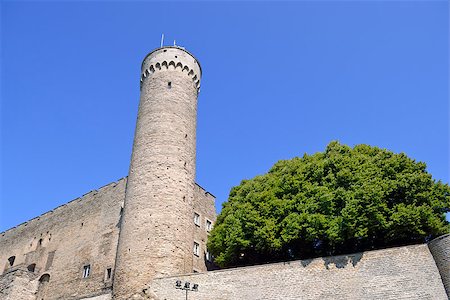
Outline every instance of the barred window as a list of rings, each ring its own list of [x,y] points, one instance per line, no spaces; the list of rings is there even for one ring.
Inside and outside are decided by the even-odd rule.
[[[91,268],[91,266],[89,265],[85,265],[83,268],[83,278],[86,278],[90,276]]]

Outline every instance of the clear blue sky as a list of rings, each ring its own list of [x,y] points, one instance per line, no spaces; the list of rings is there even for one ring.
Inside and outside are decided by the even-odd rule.
[[[1,1],[1,127],[2,174],[0,232],[127,175],[139,98],[140,63],[148,52],[159,46],[161,33],[165,33],[167,44],[172,44],[174,39],[197,57],[204,68],[198,115],[197,182],[217,196],[218,210],[227,198],[229,190],[243,179],[264,173],[277,161],[323,150],[330,141],[337,140],[350,145],[364,143],[405,153],[416,160],[425,162],[435,179],[449,183],[449,38],[447,1],[383,1],[215,2],[39,2]]]

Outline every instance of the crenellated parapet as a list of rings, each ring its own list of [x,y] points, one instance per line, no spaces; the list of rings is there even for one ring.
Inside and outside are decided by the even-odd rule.
[[[141,89],[144,82],[148,77],[152,76],[155,72],[171,70],[175,70],[184,73],[191,78],[193,83],[199,92],[200,87],[201,71],[200,65],[193,55],[183,48],[176,46],[166,47],[156,49],[147,55],[142,64],[141,71],[140,85]]]

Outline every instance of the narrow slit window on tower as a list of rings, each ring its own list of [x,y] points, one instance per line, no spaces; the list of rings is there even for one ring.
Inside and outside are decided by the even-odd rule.
[[[107,281],[111,280],[112,274],[112,268],[107,268],[105,272],[105,281]]]
[[[168,88],[171,89],[172,87],[172,82],[168,82]]]
[[[196,242],[194,242],[194,244],[193,251],[194,255],[199,256],[200,254],[200,245]]]
[[[83,278],[86,278],[90,276],[91,268],[91,266],[89,265],[85,265],[83,268]]]
[[[198,213],[194,213],[194,224],[198,226],[200,226],[200,215]]]

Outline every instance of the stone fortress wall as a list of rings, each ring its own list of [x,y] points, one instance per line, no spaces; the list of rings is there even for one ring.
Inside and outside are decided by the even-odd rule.
[[[30,272],[26,270],[16,269],[1,276],[0,277],[0,299],[5,300],[36,300],[36,293],[38,289],[38,281],[36,280],[37,276],[35,273]]]
[[[331,300],[340,299],[425,299],[446,300],[447,296],[435,262],[426,244],[417,245],[370,251],[344,256],[325,257],[307,260],[302,260],[279,263],[212,271],[205,273],[166,277],[153,280],[148,286],[149,294],[154,295],[155,299],[166,300],[183,299],[185,291],[175,288],[175,280],[199,284],[198,292],[189,292],[189,299],[203,300],[278,299],[282,300],[293,299],[300,299],[304,300],[321,299]]]
[[[348,255],[328,257],[236,268],[166,277],[154,279],[146,288],[149,299],[170,300],[183,299],[185,292],[175,288],[175,280],[181,280],[199,284],[199,292],[190,292],[190,299],[218,299],[331,299],[447,299],[447,297],[437,265],[448,266],[448,256],[444,255],[444,260],[440,261],[432,255],[437,245],[444,246],[440,249],[448,249],[450,234],[436,239],[428,245],[424,244],[370,251]],[[0,299],[5,300],[25,299],[23,300],[41,300],[35,294],[39,283],[36,279],[39,275],[29,271],[16,268],[0,277]],[[48,297],[44,299],[65,299],[108,300],[112,298],[111,290],[102,290],[103,294],[93,291],[83,290],[77,298],[62,295],[58,298]],[[449,250],[443,250],[441,254]]]
[[[4,232],[0,233],[0,300],[83,299],[103,300],[111,299],[112,279],[114,273],[118,236],[127,178],[123,178],[91,192]],[[194,211],[198,212],[201,219],[215,221],[214,196],[196,184],[195,186]],[[206,252],[206,229],[202,223],[193,239],[199,242],[201,251]],[[196,267],[191,271],[205,272],[208,264],[203,256],[192,256],[193,263]],[[83,279],[84,267],[90,265],[90,275]],[[150,261],[142,261],[143,265],[153,263]],[[11,267],[10,258],[15,257]]]
[[[193,242],[198,244],[198,255],[194,252],[193,259],[193,267],[192,272],[203,272],[214,269],[215,267],[212,262],[212,257],[209,257],[206,245],[209,233],[216,221],[215,200],[215,196],[208,192],[203,188],[197,184],[194,190],[194,207],[193,205],[194,212],[193,214],[198,216],[198,221],[189,222],[191,227],[190,232],[194,233]],[[208,222],[210,222],[211,226],[208,226]],[[209,205],[205,205],[206,202]]]
[[[26,270],[30,269],[29,273],[35,274],[38,281],[36,299],[75,299],[103,293],[111,289],[112,279],[105,277],[108,268],[113,268],[115,260],[121,210],[121,206],[124,200],[126,179],[124,178],[88,193],[83,196],[16,227],[1,233],[0,240],[0,250],[1,272],[5,274],[18,269]],[[83,278],[84,267],[90,265],[90,277]],[[8,261],[10,257],[14,257],[14,262]]]

